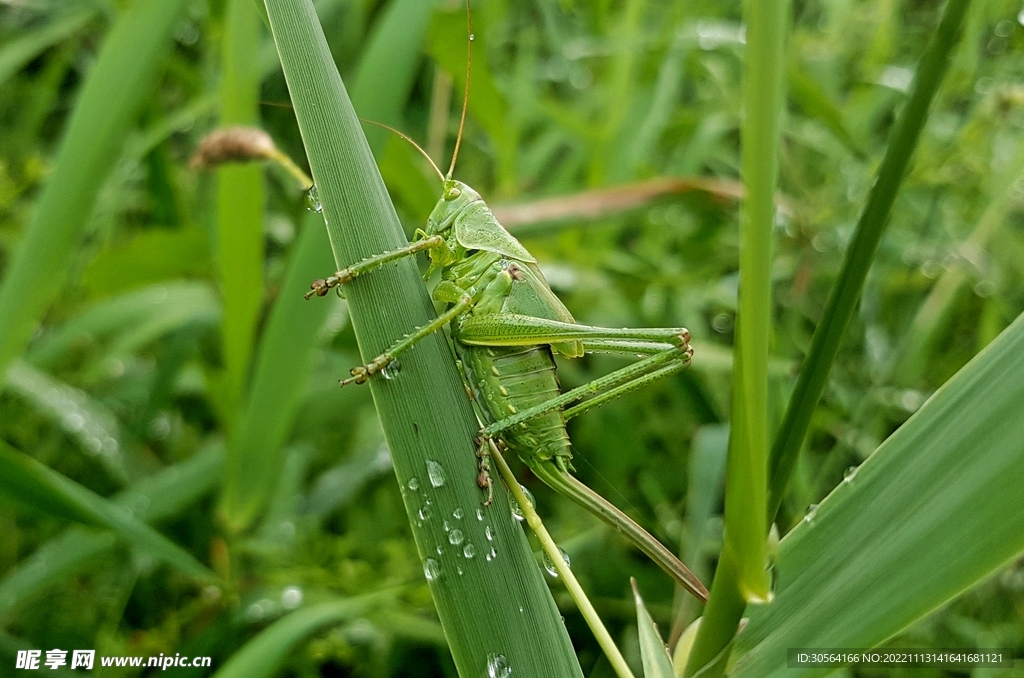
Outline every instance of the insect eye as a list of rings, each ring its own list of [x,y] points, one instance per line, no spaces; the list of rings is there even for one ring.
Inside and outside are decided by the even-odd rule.
[[[449,200],[453,200],[461,195],[461,191],[458,187],[453,187],[447,192],[446,197]]]

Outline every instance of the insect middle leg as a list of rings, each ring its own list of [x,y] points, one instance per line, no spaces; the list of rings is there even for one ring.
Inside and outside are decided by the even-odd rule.
[[[458,316],[472,308],[474,302],[469,295],[463,295],[453,306],[429,323],[419,328],[395,343],[384,352],[366,364],[352,368],[350,372],[352,376],[339,382],[343,386],[352,383],[360,384],[364,383],[374,374],[379,372],[392,362],[404,351],[410,348],[423,338],[438,330]]]

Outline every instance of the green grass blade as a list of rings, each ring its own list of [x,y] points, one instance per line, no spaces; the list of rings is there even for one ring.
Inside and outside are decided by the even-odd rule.
[[[263,270],[264,266],[264,183],[261,166],[257,164],[232,164],[217,169],[217,260],[223,307],[222,344],[225,370],[218,394],[222,412],[232,419],[245,387],[258,317],[264,296]],[[251,0],[228,0],[220,65],[222,70],[220,126],[258,124],[257,103],[260,83],[259,52],[261,33],[261,21]]]
[[[175,281],[135,290],[95,304],[76,317],[45,335],[32,346],[26,357],[33,365],[45,369],[55,366],[81,346],[99,342],[108,346],[106,353],[93,358],[99,362],[108,357],[119,357],[133,352],[166,334],[191,323],[211,325],[219,319],[221,310],[214,291],[206,282]]]
[[[1024,419],[1019,414],[1024,397],[1024,317],[1020,317],[939,391],[819,505],[815,512],[782,540],[778,565],[779,586],[773,604],[756,610],[738,642],[739,657],[733,677],[824,676],[825,670],[786,668],[786,647],[873,647],[998,569],[1024,550],[1024,504],[1019,497],[1024,480]]]
[[[84,454],[97,460],[111,478],[123,485],[129,482],[120,430],[116,417],[105,405],[80,389],[75,388],[28,364],[20,361],[13,364],[8,371],[7,387],[26,401],[37,411],[63,430],[81,447]]]
[[[47,49],[72,35],[88,22],[98,9],[94,6],[87,6],[83,8],[78,8],[45,25],[15,39],[6,44],[0,51],[0,87],[4,84],[9,78]]]
[[[189,553],[137,518],[128,510],[100,496],[0,441],[0,475],[4,480],[0,493],[10,499],[33,509],[62,518],[90,525],[107,527],[119,533],[131,544],[197,578],[211,580],[217,577]]]
[[[369,596],[364,598],[327,602],[296,611],[280,619],[262,631],[249,641],[237,652],[214,674],[214,678],[268,678],[278,675],[279,669],[291,650],[305,638],[323,629],[364,614],[370,607],[373,601]]]
[[[660,635],[654,622],[644,604],[635,580],[631,580],[637,613],[637,619],[641,656],[643,664],[645,678],[675,678],[672,661],[667,652],[666,647]]]
[[[430,587],[456,666],[463,677],[486,675],[487,665],[502,656],[516,675],[565,677],[582,675],[564,626],[519,524],[511,518],[506,493],[499,487],[492,506],[482,509],[483,496],[477,485],[473,438],[478,428],[445,337],[434,334],[402,358],[402,371],[395,380],[371,380],[370,386],[393,457],[413,535],[430,576]],[[324,211],[336,260],[341,266],[405,244],[405,238],[309,0],[268,0],[267,7],[292,101]],[[375,356],[396,338],[429,321],[434,312],[414,261],[402,260],[357,280],[346,290],[353,324],[363,358]],[[460,521],[463,540],[453,545],[441,525],[447,520]],[[445,477],[428,480],[426,460],[438,463]],[[483,533],[489,525],[495,537],[490,542]],[[419,489],[408,488],[410,479],[417,478]]]
[[[721,653],[734,635],[746,601],[768,599],[768,582],[765,571],[767,522],[766,509],[768,438],[768,358],[771,323],[771,259],[779,149],[779,122],[784,100],[784,49],[790,16],[788,0],[749,1],[743,5],[748,28],[744,60],[744,117],[741,132],[742,147],[741,170],[746,192],[740,216],[740,273],[732,387],[732,400],[725,497],[725,532],[723,552],[712,586],[712,592],[685,673],[691,676]]]
[[[247,402],[235,428],[230,445],[229,466],[221,509],[224,522],[233,530],[242,530],[258,515],[272,491],[282,463],[282,446],[292,427],[318,347],[317,334],[332,305],[324,300],[306,301],[302,296],[312,281],[336,270],[320,215],[310,214],[305,220],[292,255],[281,292],[272,309],[260,343]],[[395,125],[412,85],[429,21],[431,3],[418,0],[400,0],[392,4],[376,29],[355,77],[353,103],[363,117]],[[385,136],[367,137],[375,153],[384,147]],[[368,131],[385,131],[372,126]]]
[[[909,97],[900,113],[888,148],[846,254],[840,274],[831,292],[823,317],[816,327],[810,349],[802,367],[782,423],[773,444],[769,465],[770,482],[768,512],[773,519],[779,507],[814,411],[822,393],[845,331],[854,312],[878,245],[887,225],[890,212],[927,118],[930,104],[944,77],[952,53],[959,41],[969,0],[948,0],[939,26],[919,63]]]
[[[0,620],[4,619],[18,606],[51,586],[68,581],[90,567],[99,558],[114,548],[119,540],[117,533],[79,528],[73,528],[42,545],[0,581]],[[114,497],[112,502],[130,509],[142,521],[157,522],[175,515],[212,490],[219,482],[224,456],[220,445],[201,451],[185,462],[166,468]]]
[[[80,235],[87,224],[99,190],[116,161],[139,108],[150,91],[184,0],[140,0],[121,16],[106,39],[82,89],[63,138],[53,172],[46,183],[25,236],[10,265],[0,291],[0,375],[5,375],[12,360],[22,353],[40,316],[57,293],[69,264],[77,252]]]

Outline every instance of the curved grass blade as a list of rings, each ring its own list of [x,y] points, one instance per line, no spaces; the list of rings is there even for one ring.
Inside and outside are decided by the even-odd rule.
[[[220,317],[220,305],[212,288],[205,282],[178,281],[159,284],[129,292],[98,303],[66,323],[43,336],[28,352],[26,358],[34,365],[45,369],[52,367],[77,348],[95,342],[106,342],[110,345],[101,357],[117,357],[129,354],[164,335],[189,323],[214,324]]]
[[[1019,413],[1024,397],[1024,319],[1023,315],[941,388],[915,415],[893,434],[806,519],[782,540],[778,564],[778,587],[773,604],[752,611],[750,624],[738,638],[737,649],[742,653],[731,675],[737,678],[825,675],[826,669],[791,669],[786,667],[786,648],[874,647],[987,576],[1024,551],[1024,504],[1019,497],[1024,481],[1024,420]]]
[[[100,496],[0,441],[0,476],[4,479],[0,492],[8,498],[36,510],[69,520],[90,525],[110,528],[120,534],[132,545],[201,580],[216,580],[216,575],[197,560],[192,555],[134,516],[131,511]]]
[[[80,389],[75,388],[24,362],[16,362],[9,368],[7,386],[60,428],[79,445],[87,456],[97,459],[111,477],[123,485],[129,483],[129,475],[126,469],[121,435],[116,417],[102,404]]]
[[[53,585],[64,582],[87,569],[119,543],[119,536],[114,532],[75,527],[45,543],[20,563],[16,569],[0,580],[0,622],[19,605]],[[223,462],[223,448],[219,445],[213,445],[199,452],[187,461],[167,468],[138,482],[130,489],[115,496],[113,502],[129,509],[142,521],[157,522],[175,515],[209,492],[219,483]]]
[[[99,190],[116,161],[137,113],[152,86],[183,4],[184,0],[139,0],[119,18],[107,37],[82,89],[64,135],[53,172],[45,185],[26,233],[0,286],[0,352],[0,378],[4,378],[11,362],[22,353],[40,316],[58,292],[65,272],[77,250],[80,234],[87,224]]]
[[[47,49],[72,35],[96,14],[97,8],[86,3],[86,7],[75,9],[41,27],[35,29],[7,43],[0,51],[0,87],[4,84],[9,78]]]
[[[278,674],[279,668],[291,650],[305,638],[325,628],[364,614],[372,605],[374,598],[379,598],[379,595],[329,602],[296,611],[278,620],[251,639],[238,651],[214,674],[212,678],[269,678]]]

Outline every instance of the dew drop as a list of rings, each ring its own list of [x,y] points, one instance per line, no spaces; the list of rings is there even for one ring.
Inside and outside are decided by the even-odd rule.
[[[849,466],[844,472],[843,476],[844,482],[849,483],[853,481],[857,474],[859,466]]]
[[[381,376],[388,380],[396,379],[401,370],[401,364],[398,359],[394,359],[381,370]]]
[[[470,34],[469,36],[469,40],[472,41],[476,40],[475,39],[475,35],[474,34]]]
[[[418,478],[414,476],[408,481],[407,486],[409,490],[415,491],[419,489],[420,485]]]
[[[522,509],[513,497],[510,497],[510,505],[513,516],[516,520],[521,521],[525,520],[525,514]],[[535,506],[536,503],[532,494],[525,486],[520,485],[520,488],[523,492],[531,506]]]
[[[440,578],[441,572],[439,563],[434,558],[427,558],[424,564],[424,574],[428,582],[434,581]]]
[[[443,486],[445,482],[444,468],[440,464],[432,460],[427,460],[426,463],[429,480],[432,486],[436,488]]]
[[[306,206],[308,210],[318,213],[322,213],[323,208],[319,198],[317,189],[315,185],[313,185],[308,190],[306,194]]]
[[[485,536],[488,541],[492,541],[494,538],[494,532],[489,524],[488,526],[485,527]]]
[[[443,551],[442,545],[438,544],[435,548],[435,550],[438,555],[442,555]]]
[[[445,532],[449,532],[451,530],[451,526],[447,520],[443,520],[443,528]]]
[[[462,570],[461,566],[457,566],[457,571],[458,575],[462,576],[463,574],[463,570]]]
[[[300,587],[294,586],[289,586],[284,589],[281,596],[281,601],[284,608],[289,610],[298,608],[303,599],[303,593]]]
[[[811,504],[808,509],[804,518],[804,522],[808,523],[812,522],[818,508],[818,504]]]
[[[429,519],[429,508],[426,504],[418,510],[418,517],[421,521],[425,521]]]
[[[453,511],[453,518],[458,519],[456,520],[461,520],[464,514],[461,508],[458,508]]]
[[[544,555],[544,567],[550,576],[557,578],[559,575],[554,563],[546,552]],[[558,549],[562,559],[566,567],[570,567],[570,560],[568,555],[560,546]]]
[[[461,544],[464,540],[464,536],[462,531],[458,529],[454,529],[449,532],[448,537],[449,543],[453,545],[457,545]]]
[[[475,546],[471,543],[466,543],[463,549],[463,554],[466,559],[472,559],[475,554]]]
[[[487,678],[508,678],[512,673],[512,669],[504,655],[498,654],[489,654],[487,660]]]
[[[478,521],[482,521],[484,517],[484,513],[482,508],[478,508],[476,512],[476,516]]]

